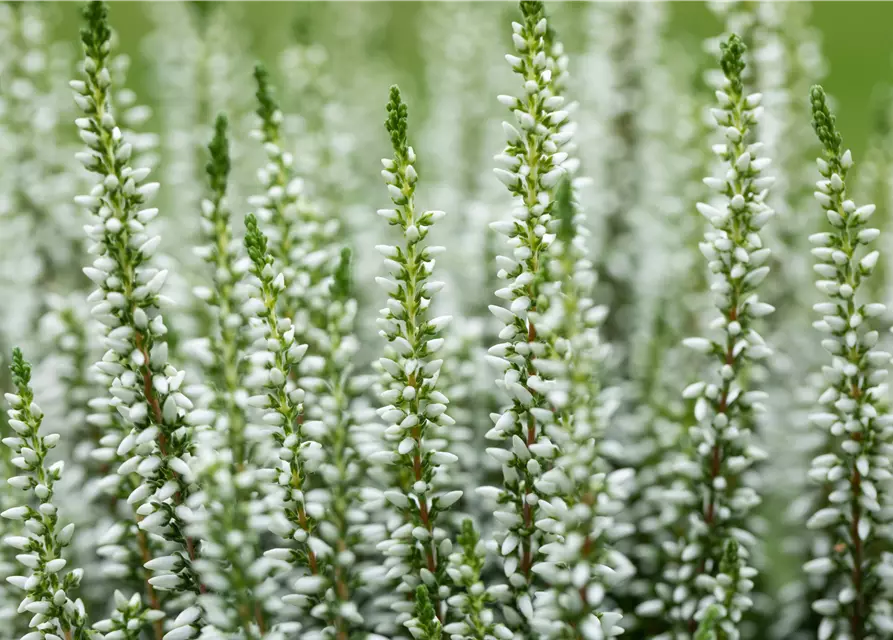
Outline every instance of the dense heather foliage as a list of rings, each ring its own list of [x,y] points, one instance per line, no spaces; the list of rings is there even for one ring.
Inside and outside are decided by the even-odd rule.
[[[4,353],[0,512],[0,638],[29,640],[396,639],[497,640],[639,638],[674,640],[799,639],[876,640],[893,637],[893,418],[889,411],[889,269],[881,258],[891,205],[889,130],[879,131],[860,170],[845,144],[820,81],[823,62],[806,3],[726,3],[716,8],[728,31],[707,43],[703,58],[668,46],[661,3],[604,3],[578,9],[593,34],[583,55],[572,61],[548,15],[563,5],[526,0],[494,12],[468,2],[424,5],[428,101],[419,112],[373,63],[350,72],[368,100],[346,103],[323,50],[304,35],[270,70],[241,54],[243,4],[158,3],[145,44],[157,112],[132,92],[104,2],[84,7],[80,56],[48,36],[49,4],[0,5],[0,344]],[[347,32],[380,29],[373,10],[358,7]],[[383,157],[380,168],[365,159],[370,148]]]

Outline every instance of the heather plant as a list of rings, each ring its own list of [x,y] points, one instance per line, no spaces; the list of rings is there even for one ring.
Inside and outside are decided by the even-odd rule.
[[[431,317],[429,309],[433,297],[444,284],[431,278],[440,248],[424,242],[434,223],[445,215],[442,211],[416,211],[415,193],[418,175],[414,166],[418,159],[407,138],[408,112],[397,85],[390,88],[386,125],[394,154],[392,159],[382,159],[382,172],[394,209],[379,209],[378,214],[403,233],[400,246],[378,245],[391,278],[376,278],[389,297],[378,324],[388,343],[379,362],[383,371],[380,416],[388,426],[385,433],[387,449],[377,458],[391,467],[392,487],[384,492],[384,499],[398,511],[401,522],[379,546],[388,559],[389,574],[400,577],[398,592],[407,594],[409,600],[392,604],[398,615],[396,620],[421,637],[437,637],[446,617],[445,602],[450,593],[445,567],[453,545],[443,525],[444,513],[462,497],[462,490],[442,491],[448,487],[448,467],[458,461],[457,455],[438,448],[438,432],[455,424],[447,412],[449,400],[437,386],[443,361],[435,356],[445,344],[441,334],[450,321],[450,316]],[[414,617],[403,621],[412,612]]]
[[[882,542],[890,533],[886,489],[890,476],[890,419],[885,404],[887,352],[875,348],[879,333],[871,327],[871,319],[885,313],[884,304],[857,301],[860,286],[874,272],[880,253],[861,249],[879,237],[879,230],[866,225],[875,210],[873,203],[859,207],[848,196],[846,178],[853,165],[852,152],[843,149],[842,139],[822,88],[815,85],[810,92],[813,126],[823,148],[823,156],[817,160],[820,176],[815,195],[832,230],[809,236],[817,262],[815,269],[820,278],[815,284],[827,299],[813,307],[822,317],[814,326],[826,336],[820,343],[831,356],[831,365],[823,367],[826,387],[818,400],[821,410],[810,415],[811,424],[828,431],[828,451],[813,460],[809,477],[827,484],[826,502],[811,517],[806,526],[827,531],[830,542],[824,553],[805,564],[806,572],[825,578],[824,597],[813,602],[813,609],[823,618],[817,634],[823,639],[846,633],[854,637],[881,637],[892,630],[891,606],[882,575],[887,574],[890,558]]]
[[[268,32],[254,60],[256,11],[234,3],[151,6],[146,23],[113,32],[105,2],[86,4],[78,70],[71,69],[74,38],[48,3],[0,5],[0,340],[5,407],[0,452],[0,639],[46,640],[600,640],[604,638],[881,640],[892,635],[889,385],[890,338],[882,231],[888,228],[887,130],[879,130],[858,173],[823,90],[824,60],[807,5],[732,3],[716,7],[726,29],[697,54],[675,41],[673,9],[662,4],[572,4],[525,0],[514,8],[496,3],[357,7],[348,15],[337,5],[277,8],[292,27]],[[385,127],[370,96],[388,86]],[[862,186],[886,206],[854,204]],[[811,192],[822,209],[812,216],[804,203]],[[818,182],[809,176],[818,139]]]

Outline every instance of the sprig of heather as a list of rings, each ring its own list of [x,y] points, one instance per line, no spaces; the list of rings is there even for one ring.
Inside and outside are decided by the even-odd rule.
[[[309,334],[315,354],[306,358],[299,383],[307,389],[305,432],[320,442],[326,455],[317,475],[316,491],[325,502],[325,516],[320,520],[317,533],[331,551],[326,569],[329,586],[325,594],[325,619],[333,621],[334,637],[338,640],[357,637],[362,631],[364,620],[357,606],[357,591],[362,585],[360,566],[363,540],[362,525],[367,519],[360,507],[360,493],[368,464],[362,457],[361,426],[354,406],[363,387],[353,363],[360,347],[354,333],[357,304],[352,296],[351,267],[351,251],[346,247],[341,250],[340,263],[325,285],[328,302],[325,326],[312,328]]]
[[[415,640],[440,640],[443,636],[443,625],[437,616],[426,586],[422,584],[417,587],[414,600],[415,604],[415,616],[405,623],[407,627]]]
[[[758,156],[761,144],[750,140],[761,113],[759,94],[746,95],[742,80],[745,46],[734,33],[722,44],[720,64],[726,81],[716,93],[719,107],[711,112],[727,143],[715,145],[713,150],[729,170],[722,178],[706,178],[705,183],[723,198],[719,208],[700,202],[697,208],[713,227],[699,246],[716,278],[711,286],[719,315],[711,326],[721,331],[719,339],[687,338],[684,345],[714,358],[716,369],[712,378],[687,386],[682,396],[695,400],[694,417],[698,424],[689,430],[701,469],[692,486],[693,497],[686,538],[677,544],[678,565],[666,574],[678,583],[686,597],[671,604],[667,613],[680,629],[692,633],[710,605],[718,604],[722,618],[718,624],[729,637],[738,637],[737,627],[743,614],[753,605],[748,594],[756,571],[746,563],[755,537],[748,529],[748,516],[761,500],[746,472],[765,454],[751,443],[752,432],[764,393],[748,390],[747,369],[771,353],[753,326],[755,320],[772,312],[773,308],[760,300],[755,292],[770,270],[765,264],[771,251],[764,247],[759,232],[774,213],[764,202],[773,178],[761,176],[770,160]],[[740,541],[740,579],[733,586],[738,595],[727,602],[717,602],[717,587],[729,588],[721,564],[724,546],[729,538]]]
[[[263,421],[273,428],[272,436],[278,448],[278,459],[275,470],[276,480],[281,491],[281,502],[271,519],[270,529],[284,541],[297,541],[297,548],[282,547],[266,551],[267,556],[300,569],[305,573],[294,583],[293,592],[282,598],[285,602],[317,615],[316,607],[328,588],[326,568],[332,549],[317,536],[316,527],[325,510],[325,505],[307,490],[308,476],[319,468],[323,454],[321,444],[304,433],[304,390],[295,384],[293,373],[307,351],[307,345],[298,343],[291,320],[281,315],[281,298],[288,285],[283,273],[274,270],[274,259],[256,217],[250,213],[245,220],[246,227],[245,246],[252,264],[251,273],[254,277],[252,296],[247,308],[252,324],[260,326],[263,332],[262,349],[252,356],[263,369],[260,373],[261,393],[251,397],[250,402],[264,410]]]
[[[289,276],[290,282],[295,278],[292,263],[297,213],[296,199],[302,188],[300,179],[296,177],[294,167],[294,156],[283,149],[282,124],[284,116],[274,95],[267,70],[259,63],[255,68],[258,126],[252,135],[263,144],[268,162],[259,172],[258,178],[267,192],[249,199],[249,203],[256,208],[258,217],[265,224],[272,256],[283,264],[284,276]]]
[[[181,618],[201,615],[204,622],[201,637],[211,639],[223,636],[251,640],[275,637],[264,635],[270,632],[269,621],[276,610],[275,601],[278,586],[272,576],[273,562],[262,555],[261,537],[265,531],[268,519],[261,487],[269,483],[275,483],[275,472],[234,457],[234,451],[227,446],[227,432],[209,429],[197,434],[197,453],[190,465],[200,489],[192,493],[186,503],[189,510],[184,519],[187,524],[187,533],[202,542],[201,555],[193,564],[207,590],[198,597],[197,606],[180,614]]]
[[[380,333],[387,341],[380,363],[383,370],[380,416],[388,426],[384,434],[389,450],[379,457],[389,465],[392,473],[392,487],[383,496],[401,515],[403,524],[378,546],[386,557],[390,576],[401,578],[397,591],[408,599],[394,604],[398,624],[406,624],[418,604],[413,601],[419,587],[425,585],[436,617],[442,624],[446,619],[445,602],[450,592],[446,569],[452,543],[438,518],[462,497],[462,491],[439,492],[446,466],[457,463],[457,455],[436,449],[436,430],[455,424],[446,412],[449,400],[439,389],[438,382],[443,361],[434,357],[444,344],[441,333],[450,320],[448,316],[430,318],[428,309],[433,296],[444,284],[431,279],[436,256],[443,248],[426,245],[425,241],[432,225],[445,215],[440,211],[416,211],[415,192],[418,176],[415,168],[416,156],[407,139],[407,109],[397,86],[390,89],[386,125],[394,152],[393,159],[383,159],[383,173],[394,208],[379,210],[379,214],[402,233],[402,244],[398,246],[380,245],[390,277],[375,278],[389,297],[378,321]]]
[[[206,166],[210,192],[201,204],[202,230],[206,244],[196,250],[213,269],[212,286],[198,288],[195,293],[207,302],[213,316],[214,326],[207,343],[206,358],[208,379],[212,384],[213,399],[211,406],[217,413],[217,428],[227,433],[226,444],[231,451],[234,464],[241,465],[247,458],[245,435],[246,424],[245,405],[247,394],[243,384],[247,363],[245,355],[249,346],[248,334],[241,329],[246,320],[240,310],[246,298],[239,285],[247,269],[245,261],[241,260],[237,244],[234,240],[227,199],[228,180],[231,166],[229,153],[228,122],[225,115],[221,114],[216,118],[214,135],[208,147],[210,159]]]
[[[3,588],[0,592],[0,620],[13,636],[20,636],[27,632],[27,622],[20,618],[17,610],[20,601],[12,588]],[[7,578],[18,573],[18,565],[15,560],[17,550],[2,543],[0,547],[0,579],[3,585],[8,585]],[[0,512],[19,505],[19,494],[6,481],[0,487]],[[0,470],[5,478],[12,477],[18,472],[12,463],[13,451],[3,446],[0,450]],[[0,368],[0,385],[10,393],[14,390],[8,364],[4,359]],[[0,540],[18,533],[17,523],[0,517]],[[7,413],[0,413],[0,428],[4,435],[10,433]]]
[[[107,328],[103,340],[108,349],[96,367],[110,379],[111,404],[123,419],[125,434],[117,444],[116,457],[124,460],[116,470],[124,488],[134,474],[138,479],[125,501],[136,508],[141,533],[137,541],[147,567],[157,574],[148,580],[153,589],[147,592],[152,608],[159,608],[154,590],[170,590],[186,594],[199,592],[201,586],[191,565],[197,555],[194,541],[186,535],[176,509],[191,493],[188,463],[192,449],[191,433],[194,424],[206,425],[207,411],[192,412],[193,404],[181,389],[186,374],[168,363],[167,330],[159,306],[167,301],[161,293],[168,272],[152,267],[150,260],[160,244],[160,237],[148,234],[146,226],[157,214],[157,209],[141,209],[158,190],[158,183],[145,183],[149,169],[133,169],[129,164],[133,146],[124,141],[112,111],[110,77],[107,62],[111,47],[106,5],[92,1],[85,10],[86,27],[80,32],[85,53],[84,80],[71,81],[75,102],[84,114],[76,123],[87,150],[77,157],[99,180],[90,193],[76,199],[95,216],[87,229],[95,262],[83,271],[98,286],[88,299],[94,306],[91,313]],[[167,542],[149,563],[150,546],[147,534],[157,535]],[[198,623],[187,626],[197,632]]]
[[[813,609],[823,617],[817,634],[822,640],[833,637],[870,638],[893,634],[893,614],[886,584],[893,560],[885,549],[890,540],[891,513],[887,489],[891,476],[890,456],[893,451],[893,420],[886,411],[887,371],[880,368],[890,361],[890,354],[874,349],[879,333],[870,327],[870,318],[884,314],[884,304],[856,302],[859,290],[877,266],[879,251],[865,252],[864,247],[879,237],[879,230],[866,226],[876,207],[871,204],[859,207],[848,197],[846,178],[853,165],[851,151],[842,149],[842,139],[821,87],[815,85],[810,92],[813,126],[825,153],[817,162],[821,176],[815,195],[832,230],[810,236],[817,263],[814,268],[820,277],[815,285],[828,298],[813,308],[823,317],[813,325],[826,336],[821,344],[831,356],[831,364],[822,368],[828,386],[819,398],[820,410],[809,417],[814,426],[828,431],[831,450],[813,460],[810,476],[828,486],[827,503],[809,519],[808,528],[825,530],[834,545],[804,566],[807,573],[826,577],[825,597],[813,602]]]
[[[494,170],[516,200],[511,219],[494,223],[490,227],[507,237],[511,255],[497,256],[498,276],[507,283],[495,295],[509,302],[509,308],[493,305],[489,310],[505,325],[498,335],[503,342],[491,347],[489,360],[505,374],[496,382],[512,400],[511,406],[496,416],[495,427],[486,435],[489,439],[506,441],[511,449],[491,448],[487,452],[503,465],[504,486],[500,489],[483,488],[484,493],[492,493],[503,507],[495,514],[505,528],[496,534],[505,571],[514,595],[514,603],[503,610],[510,628],[523,628],[532,615],[531,591],[544,533],[535,527],[538,501],[544,494],[535,484],[558,452],[547,434],[556,421],[547,394],[553,388],[552,345],[549,331],[543,322],[551,293],[548,268],[549,250],[555,238],[553,220],[554,191],[565,171],[562,165],[568,154],[560,150],[570,140],[570,132],[558,129],[569,115],[560,109],[564,98],[553,94],[546,44],[547,26],[542,2],[521,2],[523,23],[513,23],[513,41],[518,54],[506,57],[525,85],[523,97],[500,96],[500,100],[513,111],[521,130],[508,123],[503,124],[509,143],[497,160],[506,167]]]
[[[305,183],[297,173],[294,156],[285,150],[286,145],[282,135],[283,114],[275,97],[268,72],[259,64],[255,69],[257,91],[259,127],[253,133],[263,144],[269,162],[258,172],[259,179],[265,190],[265,194],[252,197],[250,201],[257,209],[256,213],[270,235],[270,248],[274,258],[280,262],[289,287],[284,296],[286,314],[293,318],[297,332],[303,342],[312,327],[324,326],[327,306],[326,279],[338,265],[340,244],[340,224],[336,217],[324,217],[319,208],[307,197]]]
[[[509,640],[514,637],[512,631],[503,624],[495,620],[494,610],[509,594],[508,586],[500,584],[486,586],[482,579],[486,561],[486,548],[471,519],[465,519],[457,539],[458,549],[450,555],[447,571],[454,584],[453,593],[447,603],[455,609],[454,621],[443,627],[450,640],[481,640],[485,638],[496,638],[500,640]]]
[[[244,385],[247,369],[248,332],[242,330],[246,320],[241,308],[246,299],[239,286],[247,269],[234,241],[226,197],[230,167],[226,116],[221,114],[216,118],[214,135],[209,146],[210,160],[206,167],[211,194],[202,203],[202,230],[208,243],[198,251],[213,268],[213,288],[200,289],[198,293],[212,310],[215,325],[207,347],[208,372],[214,397],[211,406],[216,415],[216,428],[203,431],[197,437],[197,454],[190,464],[200,489],[191,494],[188,500],[187,532],[202,542],[202,557],[194,564],[206,589],[192,615],[200,611],[206,624],[201,637],[213,637],[220,633],[258,639],[265,635],[277,584],[270,578],[272,562],[261,555],[261,536],[265,528],[264,501],[259,498],[261,485],[276,481],[273,469],[260,469],[254,461],[252,440],[260,437],[259,430],[249,427],[246,415],[248,392]]]
[[[552,306],[559,310],[560,318],[556,323],[561,329],[554,344],[566,369],[559,378],[559,388],[551,394],[563,429],[555,432],[561,452],[536,485],[544,493],[537,506],[542,516],[535,525],[552,539],[542,546],[543,561],[533,569],[549,586],[535,594],[533,627],[546,638],[574,637],[575,629],[594,636],[612,637],[622,632],[619,612],[610,610],[605,598],[609,588],[620,579],[632,573],[629,561],[611,547],[612,540],[630,532],[614,522],[614,517],[622,508],[631,488],[632,472],[628,469],[611,471],[601,454],[606,423],[611,411],[611,403],[603,404],[598,381],[606,352],[599,338],[599,327],[605,311],[596,307],[588,294],[595,282],[595,272],[586,255],[582,213],[575,199],[571,182],[565,178],[556,195],[556,212],[559,224],[554,245],[556,280],[564,285]]]
[[[32,631],[23,636],[23,640],[39,640],[43,638],[64,638],[78,640],[90,637],[84,605],[80,599],[72,600],[72,594],[81,582],[83,571],[78,568],[65,570],[67,563],[62,551],[71,543],[75,525],[59,526],[57,509],[53,502],[55,484],[60,480],[65,465],[61,460],[50,465],[47,458],[60,439],[58,434],[39,435],[43,413],[36,403],[31,385],[31,365],[25,361],[20,350],[15,348],[10,368],[16,393],[7,394],[9,425],[16,435],[2,439],[3,443],[15,452],[11,463],[22,473],[7,480],[12,487],[30,494],[19,505],[5,510],[0,516],[6,519],[23,523],[20,535],[4,538],[4,544],[20,551],[16,558],[28,574],[8,577],[7,582],[24,593],[18,612],[33,614],[29,624]]]

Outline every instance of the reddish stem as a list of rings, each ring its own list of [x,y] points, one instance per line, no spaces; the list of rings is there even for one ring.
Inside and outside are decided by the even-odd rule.
[[[151,560],[151,555],[149,550],[148,541],[145,532],[137,528],[137,538],[143,563],[144,564]],[[153,586],[146,580],[146,591],[149,601],[150,607],[155,610],[160,610],[161,608],[159,600]],[[156,640],[160,640],[164,634],[161,618],[153,622],[153,628]],[[143,518],[138,517],[137,523]]]
[[[163,425],[163,414],[153,387],[153,375],[150,367],[149,354],[145,347],[143,333],[135,332],[135,343],[137,348],[143,356],[144,362],[141,368],[142,372],[144,388],[144,394],[153,413],[154,420],[159,426]],[[191,563],[195,561],[196,557],[194,542],[191,537],[185,536],[185,546]],[[167,435],[161,432],[158,440],[159,448],[163,456],[167,457]],[[179,491],[173,496],[176,504],[182,504],[182,496]],[[199,593],[206,593],[206,587],[199,582]]]

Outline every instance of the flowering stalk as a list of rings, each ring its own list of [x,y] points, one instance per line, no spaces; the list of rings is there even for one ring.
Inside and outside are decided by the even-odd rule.
[[[254,196],[250,201],[257,209],[258,218],[269,225],[271,251],[275,259],[279,261],[289,287],[284,296],[286,315],[292,317],[299,339],[304,342],[312,328],[325,326],[326,320],[328,278],[338,265],[341,233],[339,221],[334,216],[325,217],[316,205],[306,195],[304,181],[298,176],[293,155],[283,150],[282,128],[283,114],[276,99],[266,70],[259,64],[255,70],[260,127],[253,133],[263,144],[269,163],[257,173],[266,191],[263,195]]]
[[[622,510],[631,485],[631,469],[610,470],[601,453],[608,413],[601,404],[598,381],[604,350],[599,339],[599,324],[604,317],[603,309],[596,308],[587,294],[595,281],[595,273],[586,255],[580,210],[574,200],[570,181],[566,179],[558,190],[556,206],[559,225],[554,250],[559,274],[555,281],[565,285],[553,306],[561,313],[556,349],[566,370],[559,377],[560,389],[551,394],[561,417],[562,430],[555,432],[562,453],[536,484],[543,495],[538,504],[542,516],[535,525],[551,538],[542,546],[543,560],[534,569],[550,587],[536,593],[534,627],[544,638],[610,637],[621,634],[620,613],[606,610],[605,595],[614,582],[631,574],[629,561],[611,548],[611,540],[630,533],[615,523],[614,516]]]
[[[482,580],[482,575],[485,563],[485,549],[471,519],[465,519],[457,539],[459,549],[450,556],[447,571],[454,584],[454,590],[447,603],[457,611],[456,621],[446,625],[443,630],[453,640],[483,640],[490,637],[506,640],[513,638],[512,632],[503,624],[495,621],[493,608],[510,593],[506,585],[496,585],[486,586]]]
[[[262,393],[251,398],[251,403],[264,409],[264,422],[274,428],[273,437],[278,447],[277,481],[283,492],[281,509],[272,516],[271,530],[285,540],[296,540],[299,544],[298,549],[280,548],[266,552],[269,556],[303,569],[310,574],[298,579],[294,586],[295,593],[284,597],[289,604],[308,609],[317,604],[327,587],[324,565],[331,550],[315,533],[317,522],[324,512],[324,504],[310,498],[306,485],[308,474],[318,468],[322,452],[321,445],[304,434],[303,402],[306,393],[294,383],[292,373],[307,351],[307,345],[297,343],[294,327],[289,319],[279,314],[280,297],[288,285],[282,272],[276,274],[266,236],[259,229],[257,219],[252,213],[246,217],[245,246],[252,264],[251,273],[256,278],[253,295],[247,310],[258,319],[263,329],[265,349],[254,356],[266,367],[261,374],[263,382]]]
[[[267,193],[252,198],[249,203],[256,207],[260,220],[268,224],[269,243],[272,256],[283,264],[284,274],[291,283],[294,275],[292,264],[296,216],[297,196],[301,189],[301,181],[295,175],[293,155],[282,148],[283,144],[281,131],[283,115],[273,94],[268,72],[262,65],[257,64],[254,71],[257,88],[257,113],[261,126],[253,133],[263,144],[269,163],[258,174]]]
[[[43,414],[35,402],[31,382],[31,365],[25,361],[20,350],[15,348],[10,368],[16,393],[7,394],[9,425],[16,435],[2,439],[14,452],[12,463],[22,473],[7,480],[12,487],[32,494],[33,498],[0,514],[4,518],[23,523],[22,535],[6,537],[3,543],[20,551],[16,559],[30,574],[7,577],[7,582],[26,593],[18,611],[34,614],[29,623],[33,631],[24,635],[22,640],[36,640],[55,637],[70,640],[81,640],[89,637],[84,606],[80,600],[71,600],[71,593],[79,586],[83,573],[81,569],[64,570],[68,561],[62,557],[63,549],[70,544],[74,531],[74,523],[59,528],[57,510],[53,503],[54,485],[61,477],[64,465],[62,461],[48,465],[47,456],[59,441],[59,434],[39,435]]]
[[[267,631],[268,612],[263,604],[275,591],[277,585],[269,578],[269,561],[260,556],[264,504],[256,496],[260,484],[273,480],[274,472],[256,468],[250,455],[251,443],[246,437],[246,407],[247,391],[244,387],[248,333],[241,328],[246,321],[239,308],[243,300],[237,288],[245,270],[234,243],[226,199],[230,166],[226,116],[221,114],[216,118],[214,137],[209,145],[210,159],[206,167],[211,194],[202,203],[202,229],[208,243],[198,251],[214,269],[213,288],[198,290],[199,296],[207,300],[216,324],[208,345],[209,376],[212,382],[214,398],[211,406],[217,412],[217,428],[200,433],[192,469],[202,489],[193,493],[187,502],[189,508],[188,531],[194,538],[202,540],[202,557],[195,565],[208,592],[201,595],[198,602],[207,625],[205,633],[239,634],[246,639],[260,639]]]
[[[326,619],[333,621],[337,640],[346,640],[361,631],[363,619],[357,608],[355,591],[361,583],[357,557],[361,536],[357,523],[366,520],[359,510],[359,497],[363,474],[368,467],[359,454],[358,431],[360,427],[352,405],[359,395],[353,362],[360,345],[352,333],[358,305],[352,297],[351,270],[351,251],[345,247],[342,251],[339,265],[324,285],[329,302],[325,326],[309,331],[316,355],[305,360],[300,381],[307,389],[305,432],[315,434],[325,451],[325,458],[319,470],[320,486],[327,490],[325,516],[319,523],[318,534],[333,551],[326,569],[331,588],[326,591]]]
[[[388,425],[385,435],[392,448],[385,456],[394,473],[394,486],[383,495],[400,513],[404,523],[378,546],[391,562],[390,575],[402,577],[398,590],[411,600],[394,606],[399,613],[398,622],[405,623],[414,607],[412,600],[421,585],[426,585],[436,617],[442,623],[445,619],[444,601],[449,594],[446,559],[451,551],[451,543],[444,529],[438,525],[438,517],[462,497],[462,490],[437,494],[442,467],[457,462],[457,456],[434,448],[432,433],[438,427],[448,427],[455,423],[446,413],[448,398],[437,388],[442,361],[433,357],[445,343],[440,334],[451,318],[447,316],[430,319],[428,309],[434,295],[444,284],[430,279],[440,247],[427,246],[424,242],[432,225],[445,214],[439,211],[417,212],[414,194],[418,177],[414,165],[417,156],[407,140],[407,109],[397,86],[390,89],[386,125],[394,152],[394,159],[384,159],[382,173],[395,208],[379,210],[379,214],[402,232],[403,246],[379,245],[391,277],[375,278],[390,296],[378,323],[387,345],[379,362],[384,372],[381,399],[385,404],[378,413]]]
[[[309,356],[291,371],[298,384],[307,394],[305,399],[304,434],[321,445],[318,474],[308,486],[325,506],[325,518],[317,522],[321,545],[328,545],[326,562],[320,567],[327,585],[319,592],[325,594],[325,603],[316,614],[334,626],[326,631],[341,639],[357,633],[362,619],[353,597],[360,582],[356,555],[360,539],[357,525],[359,478],[367,466],[357,453],[359,428],[353,405],[359,394],[353,361],[360,347],[353,334],[358,303],[352,297],[350,278],[351,253],[342,243],[343,230],[337,217],[324,212],[305,195],[305,186],[297,172],[292,156],[281,151],[282,115],[264,69],[256,69],[261,127],[256,134],[263,142],[270,162],[259,174],[267,193],[252,200],[259,205],[258,214],[271,221],[277,242],[271,242],[271,250],[283,270],[288,288],[283,293],[283,313],[292,320],[297,341],[307,343]]]
[[[516,601],[507,614],[509,627],[519,629],[532,614],[531,590],[544,532],[536,528],[537,505],[543,492],[535,485],[558,451],[546,434],[556,421],[547,397],[554,368],[547,370],[552,346],[549,331],[541,323],[548,306],[549,286],[548,251],[556,236],[552,230],[554,191],[565,171],[561,166],[568,154],[559,150],[570,140],[570,131],[559,131],[568,114],[560,109],[564,99],[552,93],[552,71],[547,67],[546,24],[542,2],[521,2],[523,24],[513,23],[513,41],[519,56],[506,56],[514,71],[524,80],[524,97],[500,96],[500,100],[511,109],[522,129],[503,123],[509,144],[497,160],[508,168],[494,170],[516,199],[512,220],[494,222],[490,227],[507,237],[511,255],[497,256],[498,276],[508,284],[496,292],[496,296],[509,302],[509,308],[493,305],[489,310],[505,325],[498,335],[503,342],[491,348],[489,360],[505,374],[496,382],[512,398],[512,406],[498,416],[487,438],[509,442],[511,449],[491,448],[486,451],[503,465],[504,486],[499,490],[482,489],[493,494],[503,507],[495,515],[506,529],[497,534],[505,571]]]
[[[806,564],[806,572],[826,577],[825,597],[813,602],[813,609],[822,616],[818,638],[845,637],[858,640],[889,635],[893,630],[886,578],[891,568],[889,554],[883,550],[889,543],[889,498],[885,490],[891,477],[891,416],[885,411],[887,370],[881,368],[890,361],[890,354],[874,349],[879,337],[866,320],[886,312],[883,303],[857,303],[858,291],[877,266],[879,252],[860,249],[877,238],[881,232],[866,225],[875,208],[873,204],[858,207],[848,197],[846,180],[853,163],[850,150],[842,151],[841,137],[821,86],[814,86],[810,92],[814,128],[825,152],[818,162],[821,177],[815,197],[823,208],[831,230],[810,236],[820,278],[815,284],[828,299],[813,307],[823,318],[813,325],[826,336],[821,345],[831,354],[831,365],[822,368],[828,386],[819,398],[822,409],[809,417],[814,425],[829,432],[832,450],[814,459],[809,476],[828,485],[827,504],[813,514],[806,526],[827,531],[835,546]]]
[[[747,390],[746,369],[771,353],[752,326],[754,320],[773,312],[772,306],[759,301],[755,291],[768,273],[769,249],[763,247],[759,232],[773,214],[764,201],[773,178],[760,176],[770,160],[757,156],[761,144],[749,142],[761,112],[759,94],[745,95],[742,80],[745,46],[734,33],[723,45],[720,64],[726,80],[716,94],[721,108],[713,110],[713,116],[728,142],[714,146],[714,151],[729,169],[724,178],[706,178],[705,183],[725,199],[721,209],[699,202],[698,209],[713,226],[699,246],[716,278],[711,288],[719,314],[712,326],[721,330],[721,339],[687,338],[686,346],[716,358],[716,380],[700,381],[687,387],[682,396],[696,400],[694,414],[698,424],[690,430],[701,469],[694,483],[693,509],[686,539],[680,546],[678,581],[692,580],[692,585],[683,587],[689,595],[670,615],[691,634],[711,604],[719,604],[723,633],[736,638],[739,619],[753,604],[747,594],[756,571],[745,563],[752,534],[747,530],[749,513],[761,500],[744,473],[764,454],[749,442],[755,412],[762,409],[760,392]],[[741,543],[741,580],[734,585],[741,593],[728,604],[716,601],[716,587],[727,583],[721,564],[725,542],[736,537]]]
[[[188,534],[202,541],[202,556],[193,564],[207,590],[198,597],[198,608],[192,609],[191,616],[201,612],[205,625],[203,633],[210,636],[216,633],[248,640],[260,640],[268,630],[269,611],[265,603],[275,596],[277,585],[269,576],[271,572],[270,562],[261,555],[261,536],[265,529],[266,517],[263,500],[258,499],[259,487],[275,481],[275,473],[233,459],[234,452],[225,443],[227,432],[206,429],[197,436],[198,453],[190,465],[201,489],[192,493],[185,506],[190,509],[186,520]]]
[[[213,384],[214,397],[212,407],[223,421],[217,425],[227,433],[227,446],[232,452],[233,462],[238,466],[244,463],[246,457],[244,432],[246,419],[239,397],[244,395],[242,380],[246,373],[244,356],[248,346],[247,334],[242,330],[244,319],[239,310],[242,301],[237,287],[244,273],[233,237],[226,197],[230,167],[229,144],[227,136],[228,121],[225,115],[221,114],[216,118],[214,137],[209,145],[210,159],[206,167],[211,195],[202,202],[202,230],[208,243],[198,251],[213,269],[213,287],[200,289],[197,293],[207,301],[215,320],[215,327],[208,344],[209,376]]]
[[[181,389],[186,374],[168,363],[167,329],[158,306],[166,301],[161,293],[168,271],[153,268],[149,262],[162,240],[147,233],[146,225],[157,215],[157,209],[141,209],[158,190],[158,183],[145,183],[149,169],[133,169],[128,163],[133,147],[124,141],[111,110],[109,70],[106,65],[110,50],[110,37],[105,4],[92,1],[85,10],[87,25],[81,33],[85,54],[85,81],[71,81],[75,101],[85,116],[75,122],[88,150],[77,155],[86,168],[100,178],[89,194],[77,198],[78,203],[91,211],[94,217],[86,232],[93,243],[91,253],[97,256],[92,266],[83,271],[98,287],[88,298],[94,305],[92,313],[107,329],[103,342],[109,349],[96,367],[111,380],[112,405],[122,417],[127,432],[117,445],[116,455],[125,459],[116,472],[124,479],[137,475],[136,486],[125,499],[135,507],[141,532],[159,535],[168,543],[150,563],[148,535],[139,535],[138,543],[147,567],[154,572],[147,595],[153,608],[159,608],[154,589],[197,594],[202,588],[191,563],[196,559],[196,544],[185,532],[177,509],[191,491],[188,463],[191,453],[191,433],[193,425],[207,425],[209,411],[192,411],[193,404]],[[185,626],[194,633],[201,624],[193,620]],[[176,638],[190,637],[181,630]]]

